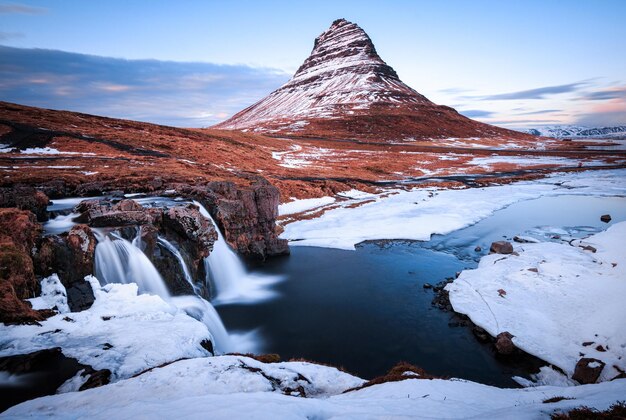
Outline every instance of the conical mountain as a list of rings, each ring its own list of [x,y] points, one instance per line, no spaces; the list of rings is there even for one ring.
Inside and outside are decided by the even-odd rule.
[[[255,104],[239,112],[229,119],[215,126],[217,128],[259,132],[269,134],[308,137],[345,138],[378,141],[396,141],[422,139],[485,137],[521,137],[519,133],[481,123],[462,116],[452,108],[435,104],[401,81],[395,71],[381,59],[368,35],[359,26],[344,19],[335,20],[329,29],[316,38],[313,50],[289,82]]]

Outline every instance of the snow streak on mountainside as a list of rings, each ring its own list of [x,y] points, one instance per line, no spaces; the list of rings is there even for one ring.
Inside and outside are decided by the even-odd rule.
[[[289,82],[260,101],[238,113],[228,120],[215,126],[219,128],[314,137],[364,138],[380,140],[407,140],[458,137],[523,137],[525,135],[473,121],[459,114],[452,108],[436,105],[401,81],[395,71],[380,58],[370,38],[358,25],[339,18],[315,40],[313,51]]]
[[[532,135],[559,138],[582,138],[586,137],[599,138],[606,137],[608,138],[616,136],[617,137],[622,136],[626,137],[626,125],[607,127],[593,127],[566,125],[562,125],[560,126],[548,126],[524,130],[524,132]]]

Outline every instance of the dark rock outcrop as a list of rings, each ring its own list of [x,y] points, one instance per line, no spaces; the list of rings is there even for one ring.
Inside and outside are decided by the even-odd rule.
[[[278,189],[265,181],[259,181],[249,189],[237,188],[232,182],[213,182],[208,184],[208,191],[200,193],[198,199],[208,208],[219,227],[223,230],[226,241],[236,250],[243,255],[264,259],[269,256],[285,255],[289,253],[287,241],[277,237],[276,230],[276,219],[278,215],[278,205],[280,201],[280,197]]]
[[[75,225],[67,234],[49,236],[43,239],[38,253],[35,258],[37,273],[43,276],[47,276],[56,273],[67,290],[68,304],[72,312],[88,309],[93,304],[94,296],[90,285],[84,281],[85,276],[93,274],[95,251],[97,241],[90,227],[86,225]]]
[[[581,358],[577,363],[575,369],[572,379],[575,380],[581,384],[589,384],[596,383],[601,373],[605,366],[605,364],[603,361],[593,358]]]
[[[153,220],[149,212],[140,205],[134,201],[127,199],[114,204],[104,200],[90,200],[82,202],[74,209],[82,214],[76,220],[82,223],[86,223],[93,227],[114,227],[134,225],[151,224]]]
[[[512,254],[513,252],[513,247],[511,243],[507,241],[497,241],[492,243],[490,247],[490,253],[507,254]]]
[[[105,375],[96,371],[90,366],[79,363],[76,359],[67,357],[62,352],[59,347],[36,351],[31,353],[4,357],[0,357],[0,370],[15,375],[36,375],[37,380],[32,380],[28,387],[18,387],[0,384],[0,412],[21,402],[42,396],[55,394],[58,388],[66,381],[74,376],[80,371],[84,369],[83,375],[91,375],[81,390],[90,382],[95,386],[106,383],[103,379]]]
[[[609,214],[605,214],[600,217],[600,220],[605,223],[609,223],[612,219],[610,215]]]
[[[55,313],[51,311],[36,311],[32,309],[30,304],[22,299],[34,297],[38,291],[39,285],[35,278],[33,262],[31,256],[41,231],[41,227],[32,212],[13,208],[0,209],[0,322],[11,324],[30,323],[36,323]]]
[[[48,197],[42,192],[30,186],[16,186],[12,188],[0,188],[0,207],[5,208],[13,207],[30,211],[36,215],[38,221],[42,222],[48,220],[47,208],[49,201]]]

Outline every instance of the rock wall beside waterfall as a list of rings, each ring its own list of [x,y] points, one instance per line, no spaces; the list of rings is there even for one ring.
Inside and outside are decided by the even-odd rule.
[[[184,195],[193,197],[205,205],[222,230],[228,243],[241,255],[263,259],[267,257],[289,254],[289,248],[286,240],[278,238],[276,222],[280,200],[280,194],[278,189],[261,178],[249,188],[238,187],[233,182],[221,181],[210,182],[206,187],[201,188],[182,185],[177,186],[177,191]]]
[[[29,211],[15,208],[2,208],[0,212],[0,322],[15,324],[34,323],[42,320],[51,315],[50,311],[34,311],[29,304],[23,300],[34,296],[38,289],[38,284],[35,277],[33,262],[31,257],[41,234],[41,225],[37,222],[34,214]]]
[[[173,191],[184,197],[193,198],[203,203],[209,210],[224,233],[227,241],[238,253],[244,256],[263,259],[269,257],[289,254],[289,248],[286,240],[278,238],[276,221],[280,199],[280,191],[261,176],[254,176],[249,186],[240,185],[230,181],[215,181],[197,184],[179,183],[168,183],[157,177],[148,179],[141,183],[128,183],[123,179],[111,180],[107,182],[96,181],[76,184],[63,179],[54,179],[39,183],[33,186],[17,185],[12,188],[0,189],[0,207],[15,207],[17,200],[27,201],[28,208],[39,214],[44,209],[41,217],[45,217],[45,206],[48,197],[54,198],[92,196],[109,194],[121,196],[125,193],[146,193],[154,196]],[[130,225],[151,223],[150,219],[139,213],[132,216],[128,213],[123,217],[115,221],[119,214],[109,212],[107,215],[99,214],[97,208],[92,210],[93,226],[107,226],[113,223]],[[14,198],[12,191],[22,191]],[[125,212],[132,211],[129,207]],[[28,194],[21,193],[28,190]]]

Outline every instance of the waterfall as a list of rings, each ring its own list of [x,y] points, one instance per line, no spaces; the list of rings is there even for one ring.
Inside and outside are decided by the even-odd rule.
[[[204,206],[195,200],[194,205],[199,206],[200,213],[212,222],[219,238],[214,244],[213,250],[204,261],[207,275],[207,283],[212,283],[216,290],[216,295],[213,300],[213,304],[236,303],[246,303],[262,301],[275,296],[274,292],[269,290],[269,286],[280,280],[280,276],[257,275],[248,273],[243,263],[227,243],[214,220]]]
[[[125,284],[133,282],[137,284],[140,293],[149,293],[158,295],[165,300],[169,299],[170,295],[162,278],[152,263],[141,250],[130,242],[114,234],[113,241],[108,235],[104,235],[96,231],[98,239],[95,254],[95,274],[101,283],[121,283]]]
[[[161,245],[165,247],[178,261],[183,273],[185,279],[190,285],[193,289],[196,295],[200,295],[200,290],[196,285],[190,273],[186,263],[183,258],[179,250],[171,243],[164,238],[160,236],[158,236],[157,242]]]
[[[215,309],[210,303],[198,296],[178,296],[171,298],[172,302],[179,308],[185,311],[188,315],[205,324],[213,336],[215,349],[216,353],[227,353],[233,351],[232,341],[219,315]]]
[[[213,338],[214,350],[221,353],[232,351],[231,340],[223,324],[219,315],[210,303],[198,296],[183,296],[171,297],[164,281],[159,273],[152,263],[138,246],[142,243],[140,239],[141,231],[140,228],[132,243],[114,233],[107,235],[95,230],[98,242],[95,253],[95,274],[102,284],[113,283],[137,283],[140,293],[147,293],[156,294],[166,301],[171,303],[192,317],[206,325]],[[179,251],[171,243],[160,237],[158,241],[168,248],[179,260],[186,279],[193,285],[188,269]]]

